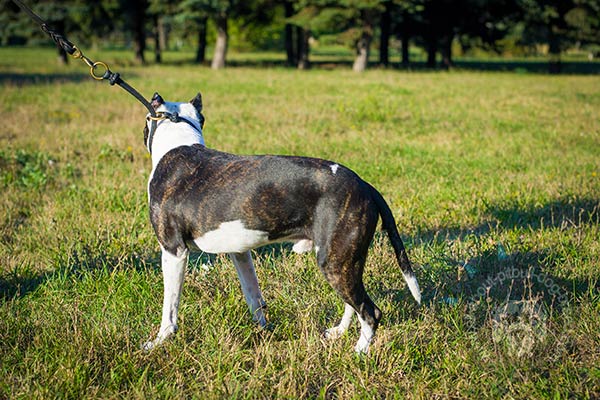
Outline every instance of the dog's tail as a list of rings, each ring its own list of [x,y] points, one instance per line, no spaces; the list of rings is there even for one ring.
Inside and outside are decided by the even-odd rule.
[[[420,305],[421,301],[421,295],[419,286],[415,275],[413,271],[404,246],[397,229],[394,217],[387,203],[380,193],[372,186],[367,183],[371,190],[372,197],[377,206],[380,215],[382,219],[383,230],[386,231],[391,242],[396,255],[397,260],[401,268],[403,275],[411,293],[415,299]]]

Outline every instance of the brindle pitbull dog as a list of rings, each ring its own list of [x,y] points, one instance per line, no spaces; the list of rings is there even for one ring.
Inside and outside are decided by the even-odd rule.
[[[362,278],[367,253],[380,215],[383,228],[388,234],[409,289],[418,303],[421,299],[420,290],[389,207],[379,192],[349,169],[332,162],[313,158],[282,156],[239,156],[205,148],[202,133],[203,120],[201,94],[188,103],[165,102],[156,93],[151,102],[158,114],[164,116],[152,133],[150,118],[145,129],[145,142],[152,156],[153,167],[149,180],[148,189],[151,221],[162,250],[162,268],[164,279],[164,300],[161,326],[156,339],[145,344],[144,349],[149,350],[160,344],[177,330],[177,314],[189,249],[196,248],[208,253],[229,253],[237,271],[245,298],[254,320],[261,326],[266,326],[264,311],[265,306],[249,250],[274,242],[294,242],[293,251],[303,253],[314,249],[319,267],[327,280],[345,302],[345,311],[340,324],[324,332],[326,338],[337,338],[345,332],[355,312],[361,324],[361,334],[354,351],[366,353],[381,318],[381,312],[366,293]]]

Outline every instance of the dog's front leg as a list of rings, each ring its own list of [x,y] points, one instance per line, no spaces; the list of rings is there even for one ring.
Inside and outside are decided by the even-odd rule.
[[[351,322],[352,318],[355,313],[355,311],[351,305],[346,303],[344,313],[342,318],[340,322],[337,326],[330,328],[326,330],[324,335],[327,340],[333,340],[337,339],[343,335],[347,330]]]
[[[186,269],[188,257],[188,249],[184,250],[180,256],[174,255],[163,249],[161,259],[164,284],[164,293],[162,317],[160,330],[155,340],[147,342],[143,347],[144,350],[148,351],[159,345],[170,336],[177,331],[177,319],[180,297]]]
[[[266,306],[258,282],[250,251],[243,253],[231,253],[230,256],[235,266],[241,284],[242,290],[249,308],[254,321],[262,327],[266,327],[266,319],[263,311]]]

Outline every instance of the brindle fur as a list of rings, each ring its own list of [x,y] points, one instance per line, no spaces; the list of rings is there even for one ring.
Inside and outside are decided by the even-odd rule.
[[[362,283],[363,268],[379,215],[378,208],[371,195],[373,189],[353,172],[341,165],[333,175],[330,162],[313,158],[273,156],[238,156],[209,149],[201,145],[179,147],[166,154],[157,166],[150,184],[150,213],[152,225],[163,248],[174,254],[179,254],[197,238],[210,231],[215,230],[225,221],[241,220],[245,228],[268,232],[269,241],[310,239],[319,250],[317,254],[318,264],[328,281],[344,300],[358,310],[363,318],[376,327],[381,314],[367,295]]]

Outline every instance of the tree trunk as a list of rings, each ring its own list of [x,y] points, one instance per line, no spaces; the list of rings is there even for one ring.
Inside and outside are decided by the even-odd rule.
[[[294,50],[294,44],[293,35],[294,27],[291,23],[286,23],[285,26],[284,38],[287,57],[287,65],[290,66],[296,65],[298,60],[297,54]],[[292,17],[294,14],[294,9],[292,1],[284,1],[284,5],[285,17],[288,18]]]
[[[144,28],[146,15],[145,12],[147,3],[143,0],[137,2],[136,6],[132,8],[132,13],[131,18],[135,59],[139,63],[144,64],[145,62],[144,52],[146,48],[146,37]]]
[[[408,30],[403,28],[402,34],[401,35],[402,57],[402,66],[408,69],[410,61],[409,46],[409,37]]]
[[[550,74],[557,74],[561,73],[562,68],[561,59],[561,52],[560,39],[554,31],[554,27],[550,25],[549,30],[549,58],[549,66],[548,66]]]
[[[362,34],[356,45],[356,57],[353,64],[353,71],[358,72],[362,72],[366,69],[368,65],[369,51],[372,38],[371,29],[364,29]]]
[[[196,63],[202,63],[205,61],[206,47],[207,22],[207,18],[203,18],[199,21],[198,28],[198,46],[196,56]]]
[[[162,58],[160,42],[160,36],[159,31],[160,19],[159,17],[156,13],[153,17],[154,27],[154,47],[155,61],[156,63],[160,63],[162,62]]]
[[[67,65],[68,63],[68,57],[66,52],[62,47],[58,46],[57,47],[58,55],[57,59],[58,59],[59,64],[63,65]]]
[[[429,34],[427,38],[427,67],[431,68],[435,68],[436,66],[437,44],[437,39],[434,35]]]
[[[304,68],[300,68],[300,61],[302,57],[303,48],[304,44],[304,31],[301,27],[297,26],[295,28],[295,37],[296,41],[295,46],[296,44],[295,51],[295,61],[296,65],[299,69],[303,69]]]
[[[410,59],[409,49],[410,43],[410,24],[409,20],[410,16],[407,11],[403,11],[402,16],[402,22],[400,28],[401,51],[402,63],[402,67],[407,68],[409,67]]]
[[[453,34],[448,34],[450,35],[445,36],[442,42],[441,50],[442,60],[442,65],[444,69],[449,69],[453,67],[452,54],[452,48]]]
[[[360,37],[356,44],[356,50],[357,54],[353,66],[353,70],[356,72],[363,72],[367,68],[371,41],[373,37],[373,15],[367,11],[362,11],[361,15],[363,22],[362,32]]]
[[[157,28],[158,30],[159,46],[162,52],[169,49],[168,40],[168,30],[166,26],[165,25],[163,17],[159,17],[158,22]]]
[[[357,54],[353,64],[353,70],[356,72],[363,72],[367,68],[369,53],[369,48],[370,40],[363,34],[358,41],[356,46],[356,50]]]
[[[392,1],[387,1],[384,3],[385,9],[381,17],[380,24],[380,37],[379,60],[380,64],[386,67],[389,65],[389,43],[391,27]]]
[[[298,53],[298,69],[309,69],[310,67],[309,55],[310,49],[310,45],[309,41],[311,34],[310,30],[297,27]]]
[[[225,67],[226,55],[227,51],[228,39],[228,35],[227,31],[228,25],[228,21],[226,16],[221,15],[216,19],[217,35],[213,59],[212,58],[211,69],[221,69]]]

